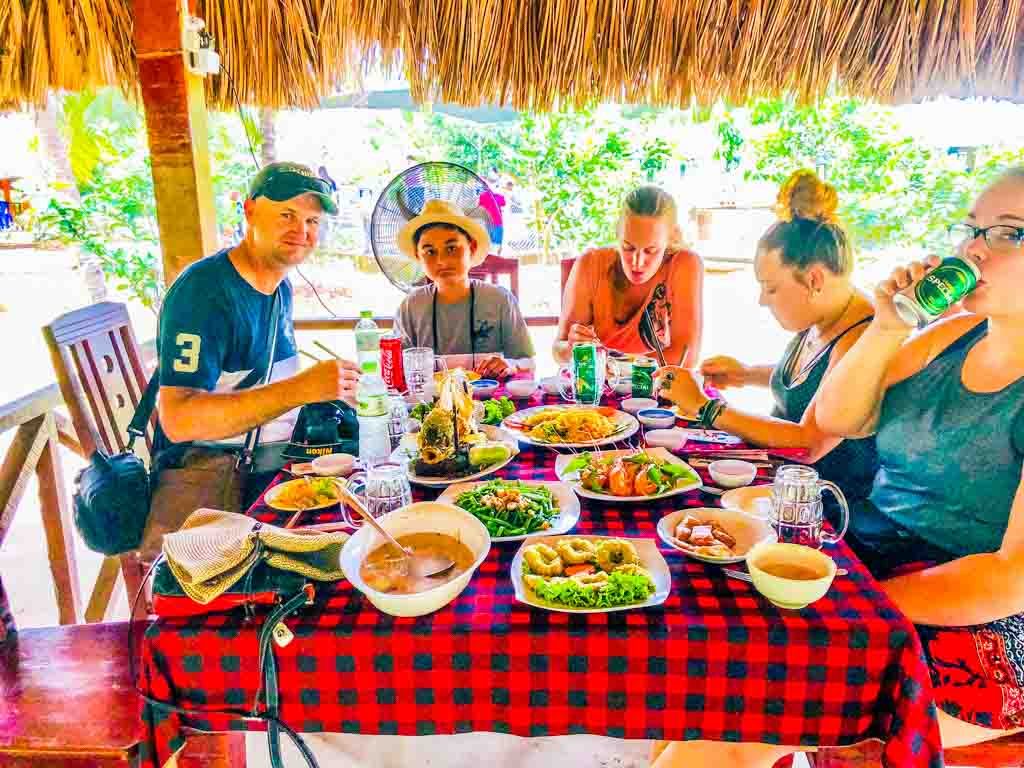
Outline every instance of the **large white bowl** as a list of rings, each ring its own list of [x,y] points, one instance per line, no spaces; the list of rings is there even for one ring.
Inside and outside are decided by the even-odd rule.
[[[746,559],[749,572],[756,590],[778,607],[799,610],[823,597],[829,590],[837,571],[836,563],[832,558],[819,550],[798,544],[763,542],[756,545],[748,551]],[[773,562],[803,565],[818,573],[817,578],[801,580],[780,577],[767,572],[761,567]]]
[[[441,533],[460,539],[474,554],[474,561],[470,568],[451,581],[424,592],[412,594],[395,594],[380,592],[368,586],[359,574],[361,565],[369,553],[384,543],[384,539],[372,526],[365,524],[345,543],[340,556],[341,569],[354,587],[366,596],[375,607],[387,614],[400,617],[413,617],[428,614],[438,610],[456,598],[468,584],[473,574],[486,557],[490,548],[490,537],[485,526],[471,514],[452,505],[435,502],[418,502],[391,512],[379,519],[383,528],[395,537],[416,533]]]

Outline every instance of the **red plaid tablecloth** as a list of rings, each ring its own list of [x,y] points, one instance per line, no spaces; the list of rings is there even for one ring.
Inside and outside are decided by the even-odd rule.
[[[296,639],[278,649],[282,718],[299,731],[415,735],[487,731],[534,737],[584,733],[631,739],[706,739],[814,746],[850,744],[873,736],[886,741],[885,758],[889,766],[942,766],[941,748],[928,671],[915,629],[886,598],[865,568],[843,543],[829,550],[849,575],[837,578],[826,598],[800,611],[780,610],[763,599],[751,586],[662,545],[673,576],[673,592],[662,607],[602,614],[574,615],[536,610],[516,602],[508,571],[518,543],[496,543],[462,595],[440,611],[420,618],[394,618],[380,613],[346,582],[319,586],[315,605],[287,622]],[[238,612],[187,619],[160,619],[146,630],[139,673],[141,687],[159,699],[199,710],[251,708],[259,683],[255,626]],[[582,499],[583,513],[576,532],[654,537],[660,516],[682,507],[716,506],[716,499],[696,491],[660,503],[616,505]],[[152,728],[148,755],[160,765],[183,743],[183,726],[207,730],[260,729],[263,724],[214,714],[184,719],[152,705],[143,713]],[[554,480],[554,451],[527,449],[498,475],[525,480]],[[282,525],[288,517],[258,502],[249,512],[261,520]],[[338,511],[328,511],[311,523],[335,520]]]

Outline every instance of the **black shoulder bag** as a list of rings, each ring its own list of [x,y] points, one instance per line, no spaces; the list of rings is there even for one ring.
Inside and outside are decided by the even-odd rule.
[[[124,452],[109,457],[98,449],[75,480],[76,488],[73,499],[75,523],[88,547],[107,556],[139,549],[144,540],[162,538],[162,534],[177,527],[197,507],[210,505],[240,512],[242,481],[249,468],[252,454],[259,438],[260,427],[250,431],[241,446],[188,448],[178,467],[160,472],[155,465],[152,473],[134,452],[135,441],[144,435],[155,405],[159,386],[159,371],[154,371],[127,430],[130,442]],[[273,366],[281,304],[281,291],[278,287],[273,300],[267,344],[269,351],[266,367],[252,370],[234,389],[245,389],[268,380]],[[178,478],[174,473],[189,473]]]

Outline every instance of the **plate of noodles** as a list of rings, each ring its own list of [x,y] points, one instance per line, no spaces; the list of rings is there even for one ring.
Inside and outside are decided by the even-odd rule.
[[[339,490],[336,479],[331,477],[312,478],[307,476],[275,485],[267,491],[264,497],[264,503],[274,509],[282,511],[299,511],[324,509],[338,504],[340,500]]]
[[[502,427],[516,436],[519,441],[532,445],[571,448],[590,448],[613,444],[629,438],[639,430],[639,423],[635,417],[623,411],[603,406],[569,405],[555,405],[530,408],[515,413],[503,420]]]

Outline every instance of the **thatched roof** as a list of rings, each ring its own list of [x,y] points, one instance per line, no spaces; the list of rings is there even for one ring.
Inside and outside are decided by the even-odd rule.
[[[198,12],[206,21],[243,103],[272,107],[313,107],[369,65],[402,66],[416,98],[473,105],[489,102],[530,109],[605,100],[681,106],[724,98],[736,104],[750,97],[791,92],[810,100],[834,83],[846,93],[895,103],[942,94],[1002,97],[1024,102],[1024,0],[198,0]],[[47,88],[77,89],[107,83],[134,90],[131,46],[131,0],[0,0],[0,103],[41,103]],[[209,81],[212,103],[228,105],[234,100],[226,77]]]

